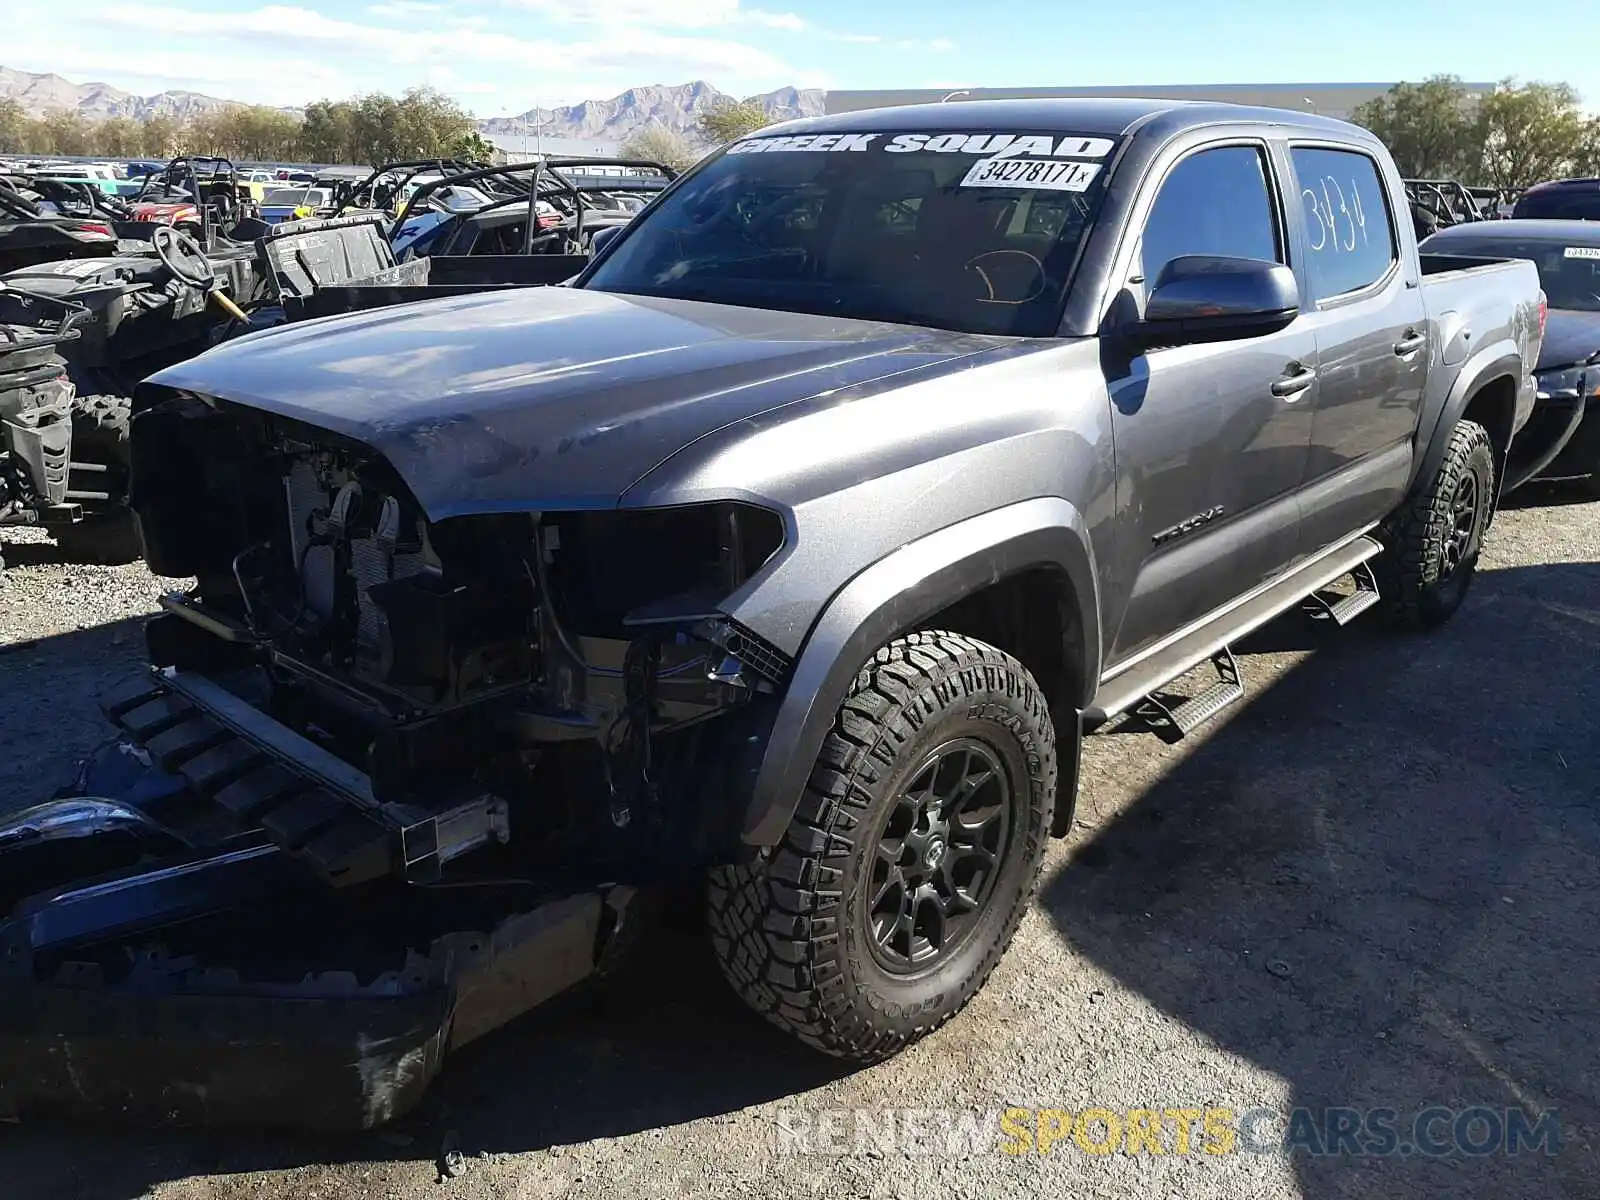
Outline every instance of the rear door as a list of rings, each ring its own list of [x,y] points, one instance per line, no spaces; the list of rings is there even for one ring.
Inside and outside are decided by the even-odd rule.
[[[1131,554],[1143,558],[1113,649],[1113,659],[1123,661],[1281,572],[1299,548],[1297,490],[1304,476],[1315,385],[1315,338],[1298,318],[1276,334],[1153,350],[1127,361],[1106,361],[1118,471],[1118,502],[1130,515]],[[1178,149],[1156,164],[1129,219],[1140,240],[1120,256],[1117,271],[1127,285],[1118,303],[1140,305],[1166,263],[1183,254],[1225,255],[1288,263],[1289,242],[1282,190],[1264,139],[1236,138]]]
[[[1402,198],[1389,192],[1378,160],[1351,146],[1290,143],[1287,154],[1298,201],[1296,215],[1308,311],[1302,321],[1315,335],[1319,364],[1306,475],[1301,502],[1302,552],[1310,554],[1389,514],[1400,501],[1408,481],[1431,347],[1416,258],[1410,251],[1410,228],[1395,218]]]

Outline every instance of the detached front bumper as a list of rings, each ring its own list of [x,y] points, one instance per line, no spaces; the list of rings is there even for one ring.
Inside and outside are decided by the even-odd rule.
[[[206,817],[184,780],[146,763],[124,743],[109,745],[84,773],[115,798],[64,798],[0,819],[0,940],[0,1119],[56,1115],[108,1117],[143,1124],[239,1125],[347,1132],[383,1124],[417,1105],[451,1052],[593,974],[631,908],[632,889],[615,887],[570,894],[540,893],[528,886],[418,887],[394,877],[333,889],[306,864],[256,832],[206,837]]]

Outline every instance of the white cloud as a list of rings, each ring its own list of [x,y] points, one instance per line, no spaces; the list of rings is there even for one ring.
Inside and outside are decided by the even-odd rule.
[[[484,117],[614,95],[630,86],[705,78],[730,94],[748,95],[785,85],[828,86],[827,43],[840,40],[894,48],[888,37],[821,30],[773,0],[772,8],[750,7],[751,0],[360,0],[313,6],[309,0],[269,0],[245,11],[220,11],[207,0],[76,0],[71,12],[35,4],[7,14],[0,61],[22,70],[58,72],[78,83],[94,79],[140,94],[181,88],[251,103],[291,106],[374,91],[394,92],[422,82],[438,88]]]
[[[768,52],[736,40],[684,30],[606,29],[566,40],[548,36],[526,37],[478,22],[442,21],[421,37],[416,30],[340,19],[296,5],[270,5],[247,12],[200,12],[169,5],[136,6],[114,2],[99,9],[94,23],[112,35],[119,54],[109,54],[84,41],[70,51],[57,42],[53,69],[64,71],[103,70],[121,58],[120,74],[127,74],[129,40],[159,28],[161,50],[137,56],[142,71],[195,87],[201,80],[226,95],[275,103],[299,103],[324,95],[342,96],[374,87],[394,91],[440,67],[450,67],[458,79],[472,83],[443,88],[460,96],[506,96],[506,104],[527,106],[529,72],[537,70],[542,103],[591,98],[596,87],[617,89],[642,82],[710,77],[727,89],[762,90],[789,82],[796,72]],[[306,71],[306,63],[322,64],[321,69]]]
[[[365,11],[374,17],[403,20],[414,17],[437,17],[449,11],[445,5],[424,0],[386,0],[386,2],[369,5]]]
[[[538,14],[541,19],[554,25],[601,26],[608,28],[666,29],[671,28],[703,29],[721,27],[751,26],[797,32],[808,28],[807,22],[794,13],[777,13],[742,7],[741,0],[505,0],[509,5]]]

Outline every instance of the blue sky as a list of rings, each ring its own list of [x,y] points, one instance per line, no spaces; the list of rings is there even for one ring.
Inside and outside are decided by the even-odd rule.
[[[1596,0],[1550,0],[1521,7],[1482,0],[1327,0],[1287,4],[1258,0],[1125,0],[1121,3],[943,0],[486,0],[89,0],[55,3],[8,4],[0,63],[27,71],[56,71],[77,83],[92,79],[141,93],[180,87],[247,101],[284,105],[427,83],[453,95],[481,117],[610,96],[631,85],[704,80],[740,96],[785,85],[849,88],[1348,81],[1392,81],[1448,71],[1476,81],[1505,77],[1561,79],[1580,87],[1589,108],[1600,111],[1600,55],[1577,50],[1596,29]]]

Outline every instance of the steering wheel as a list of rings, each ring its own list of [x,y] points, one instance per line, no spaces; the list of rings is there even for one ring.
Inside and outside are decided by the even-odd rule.
[[[1043,265],[1037,257],[1025,251],[1012,249],[999,249],[977,254],[963,263],[963,269],[974,271],[983,282],[987,295],[973,298],[978,303],[1020,306],[1037,299],[1046,289],[1048,278]],[[1023,281],[1013,278],[1008,280],[1003,277],[1007,267],[1020,268],[1026,277],[1026,286],[1015,286]],[[1013,292],[1022,293],[1018,298],[1000,293]]]
[[[216,283],[215,269],[201,246],[189,235],[169,225],[159,225],[152,231],[151,244],[159,260],[176,278],[201,290],[209,291]]]

